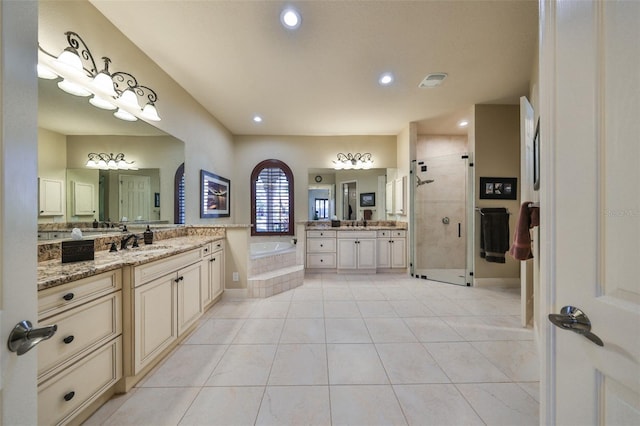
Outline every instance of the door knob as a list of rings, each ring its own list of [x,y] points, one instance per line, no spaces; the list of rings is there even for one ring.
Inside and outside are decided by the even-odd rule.
[[[558,327],[583,335],[596,344],[600,346],[604,346],[603,341],[598,336],[591,332],[591,323],[586,314],[576,307],[570,306],[564,306],[561,310],[561,314],[549,314],[548,317],[551,322]]]
[[[17,352],[17,355],[23,355],[39,343],[52,337],[57,332],[57,325],[46,326],[41,328],[33,328],[31,323],[25,320],[18,323],[9,335],[8,346],[9,350],[13,352]]]

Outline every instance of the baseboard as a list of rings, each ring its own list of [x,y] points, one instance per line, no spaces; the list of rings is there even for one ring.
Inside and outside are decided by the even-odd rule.
[[[232,299],[247,298],[247,289],[245,288],[243,289],[225,289],[222,295],[222,299]]]
[[[474,287],[509,287],[520,288],[521,284],[519,276],[518,278],[474,278],[473,283]]]

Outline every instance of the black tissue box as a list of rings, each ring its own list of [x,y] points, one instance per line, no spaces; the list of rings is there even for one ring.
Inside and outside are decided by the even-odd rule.
[[[340,227],[341,225],[341,221],[339,220],[331,220],[331,227]]]
[[[81,261],[94,260],[94,240],[74,240],[70,241],[62,241],[62,263],[67,263]]]

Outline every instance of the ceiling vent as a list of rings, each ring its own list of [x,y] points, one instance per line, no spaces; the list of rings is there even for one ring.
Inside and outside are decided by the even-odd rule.
[[[439,86],[444,80],[448,75],[445,73],[433,73],[426,76],[419,85],[418,87],[423,88],[431,88]]]

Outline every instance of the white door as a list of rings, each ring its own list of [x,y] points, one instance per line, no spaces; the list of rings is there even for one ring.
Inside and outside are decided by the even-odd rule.
[[[640,256],[640,1],[594,1],[541,2],[541,102],[540,117],[542,157],[541,204],[541,259],[543,314],[558,313],[563,306],[571,305],[582,309],[592,323],[592,332],[602,339],[604,346],[598,346],[582,335],[555,327],[542,316],[540,325],[543,333],[542,424],[597,425],[640,425],[640,280],[637,273]]]
[[[150,176],[123,175],[119,175],[120,187],[120,218],[125,217],[130,221],[139,220],[149,220],[151,207],[150,192]]]
[[[7,338],[17,321],[28,320],[37,325],[37,249],[35,236],[38,198],[37,183],[37,79],[35,69],[37,42],[37,2],[1,1],[0,6],[0,95],[0,171],[0,372],[0,425],[37,425],[37,348],[21,356],[8,350]]]

